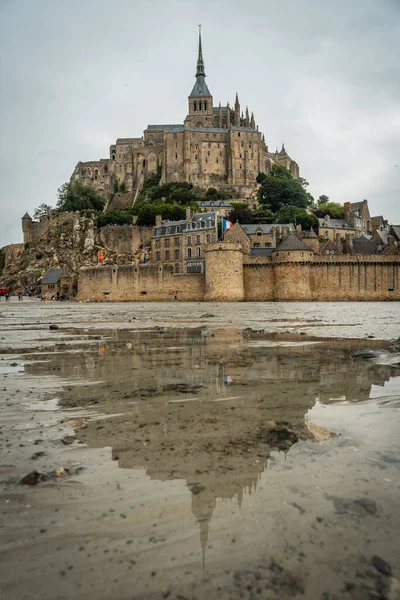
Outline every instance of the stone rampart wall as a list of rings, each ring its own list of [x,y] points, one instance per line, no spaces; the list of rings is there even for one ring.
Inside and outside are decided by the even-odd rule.
[[[212,300],[222,301],[231,300],[262,301],[282,300],[291,301],[363,301],[400,300],[400,256],[361,256],[347,255],[323,256],[313,255],[310,260],[305,252],[303,259],[291,260],[285,261],[282,253],[280,257],[243,257],[243,269],[239,264],[239,245],[214,243],[206,253],[206,275],[192,274],[174,274],[169,266],[161,267],[157,264],[118,266],[86,267],[80,270],[78,298],[82,300],[88,298],[95,301],[110,300],[160,301],[177,300],[191,301]],[[297,253],[289,253],[290,260]],[[225,247],[218,252],[218,245]]]
[[[85,267],[80,270],[78,288],[78,300],[105,301],[168,301],[172,300],[191,301],[198,301],[204,299],[205,285],[205,276],[200,274],[174,274],[169,267],[160,267],[156,265],[140,265]]]

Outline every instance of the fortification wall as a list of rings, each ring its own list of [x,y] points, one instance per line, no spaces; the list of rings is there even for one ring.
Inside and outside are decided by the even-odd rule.
[[[197,301],[205,300],[222,301],[270,301],[274,300],[291,301],[305,300],[326,301],[400,300],[400,256],[376,256],[332,255],[320,256],[307,252],[274,253],[273,257],[255,257],[243,256],[240,245],[232,243],[214,243],[206,250],[206,274],[173,274],[171,266],[154,264],[141,265],[86,267],[81,269],[79,277],[78,299],[96,301],[165,301],[172,300]]]
[[[255,257],[245,256],[244,259],[243,272],[245,299],[247,301],[270,301],[274,300],[275,276],[271,257],[265,257],[259,256]]]
[[[102,244],[110,251],[119,255],[126,254],[130,255],[135,253],[139,250],[140,246],[149,243],[153,234],[153,228],[149,227],[129,226],[107,226],[99,229],[99,238]]]
[[[198,274],[174,274],[169,267],[148,264],[141,265],[83,267],[80,271],[79,278],[77,300],[84,300],[89,299],[93,301],[167,301],[171,300],[192,301],[204,300],[205,282],[205,276]]]
[[[347,301],[400,300],[400,256],[380,255],[367,256],[341,255],[339,256],[315,256],[310,271],[311,298],[315,300],[328,301],[343,300]]]

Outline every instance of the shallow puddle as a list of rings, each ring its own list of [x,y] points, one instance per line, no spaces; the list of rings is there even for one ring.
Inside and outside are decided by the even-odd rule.
[[[97,340],[91,338],[52,353],[44,347],[39,354],[26,356],[25,373],[32,378],[53,376],[68,383],[56,394],[63,411],[74,409],[76,439],[88,446],[75,445],[70,452],[87,467],[73,493],[63,506],[65,523],[79,516],[77,540],[68,539],[62,547],[74,567],[73,578],[62,575],[60,594],[80,593],[82,598],[110,598],[109,578],[116,581],[118,598],[305,598],[326,600],[374,598],[382,588],[395,590],[396,578],[384,576],[370,565],[374,555],[380,555],[398,574],[395,532],[400,533],[397,505],[400,463],[400,369],[386,342],[338,340],[205,327],[187,330],[164,329],[142,331],[96,330]],[[57,410],[58,402],[49,400],[48,404],[32,403],[31,410]],[[38,568],[39,559],[28,554],[29,568]],[[365,348],[372,350],[368,356],[356,353]],[[78,561],[76,553],[81,545],[85,550]],[[394,359],[381,361],[382,351]],[[52,556],[49,565],[58,565]],[[55,545],[50,538],[48,551]]]

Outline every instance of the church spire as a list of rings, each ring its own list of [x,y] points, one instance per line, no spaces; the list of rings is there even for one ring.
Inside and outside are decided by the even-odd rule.
[[[197,67],[196,76],[196,77],[201,76],[205,77],[204,62],[202,52],[202,47],[201,30],[202,24],[198,25],[199,29],[198,51]]]

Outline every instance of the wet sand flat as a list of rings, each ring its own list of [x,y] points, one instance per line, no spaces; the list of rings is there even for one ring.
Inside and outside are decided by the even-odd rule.
[[[0,305],[0,597],[10,599],[89,599],[194,598],[339,599],[400,598],[399,518],[398,511],[400,460],[400,305],[372,303],[148,304],[73,304],[25,302]],[[34,472],[33,485],[20,485],[21,478]]]

